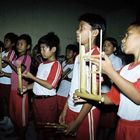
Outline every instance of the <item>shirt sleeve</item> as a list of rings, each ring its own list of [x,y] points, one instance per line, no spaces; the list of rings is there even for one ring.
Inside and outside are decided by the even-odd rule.
[[[120,92],[115,85],[112,85],[111,90],[106,94],[111,101],[116,105],[119,105],[120,101]]]
[[[140,78],[133,84],[134,86],[138,91],[140,94]]]
[[[59,81],[61,77],[62,72],[62,68],[60,63],[56,61],[54,64],[53,64],[48,77],[47,80],[47,82],[53,86],[55,88],[56,88]]]

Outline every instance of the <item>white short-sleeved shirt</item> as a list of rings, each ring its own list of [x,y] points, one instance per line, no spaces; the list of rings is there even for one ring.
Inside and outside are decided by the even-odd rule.
[[[65,97],[68,97],[68,94],[70,90],[71,82],[72,81],[64,80],[66,79],[62,80],[59,86],[57,93],[57,95]],[[71,69],[71,71],[68,75],[67,74],[68,78],[72,79],[73,74],[73,70],[74,64],[67,64],[66,61],[63,61],[62,65],[63,71],[66,71],[67,69]]]
[[[140,105],[138,105],[133,102],[122,93],[120,95],[120,102],[118,111],[118,115],[123,119],[129,120],[131,121],[136,120],[140,120]],[[121,69],[120,74],[122,77],[129,81],[133,83],[138,82],[136,81],[140,80],[140,64],[132,68],[132,66],[130,69],[130,64],[126,66]],[[139,88],[138,90],[140,91],[140,90]],[[138,87],[140,88],[140,86]]]
[[[74,91],[80,88],[80,67],[79,56],[78,54],[75,60],[73,72],[73,77],[71,82],[71,86],[68,99],[68,105],[69,109],[70,109],[75,112],[80,112],[81,108],[82,108],[83,104],[74,104],[73,98],[73,94],[76,92]],[[88,81],[88,77],[87,75],[89,71],[89,66],[86,65],[85,70],[86,75],[85,75],[87,79],[86,88],[87,86],[87,90],[89,93],[90,83],[92,83]],[[94,47],[92,51],[91,49],[92,53],[93,54],[99,54],[99,49],[96,47]],[[90,52],[85,53],[87,54]],[[93,109],[95,108],[94,106]]]
[[[36,77],[43,80],[47,80],[45,81],[47,82],[53,86],[53,88],[51,89],[46,88],[42,86],[36,82],[34,82],[33,89],[34,94],[37,95],[44,95],[48,96],[46,95],[52,96],[56,95],[56,88],[57,84],[60,79],[62,71],[62,69],[61,64],[57,61],[51,61],[53,62],[43,63],[42,63],[39,65]]]
[[[11,62],[15,57],[15,52],[16,51],[12,50],[7,52],[3,51],[2,54],[2,59],[4,57],[8,57]],[[0,83],[3,84],[10,85],[11,83],[11,78],[7,77],[3,76],[5,77],[0,77]],[[8,73],[12,73],[12,68],[8,65],[4,68],[2,68],[2,71]]]

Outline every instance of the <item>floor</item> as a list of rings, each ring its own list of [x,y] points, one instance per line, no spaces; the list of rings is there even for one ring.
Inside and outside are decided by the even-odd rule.
[[[103,129],[105,128],[100,128],[97,136],[97,140],[114,140],[114,134],[115,130],[114,129],[110,130],[105,129],[107,130]],[[37,140],[36,132],[35,131],[33,121],[30,121],[26,136],[26,140]],[[8,135],[8,132],[6,133],[0,130],[0,140],[17,140],[17,138],[16,134],[13,133],[12,135]]]
[[[15,134],[13,131],[15,130],[11,131],[11,130],[8,132],[9,131],[5,132],[0,129],[0,140],[17,140],[16,132]],[[36,135],[34,127],[33,121],[30,121],[29,124],[26,136],[26,140],[37,140],[36,137]],[[12,131],[14,133],[11,133]]]

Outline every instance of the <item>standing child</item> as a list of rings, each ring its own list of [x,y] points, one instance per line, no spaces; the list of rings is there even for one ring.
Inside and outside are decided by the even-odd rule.
[[[109,78],[113,81],[115,85],[111,88],[111,91],[106,94],[103,94],[104,100],[104,104],[112,104],[119,105],[118,113],[117,113],[120,118],[118,124],[116,131],[115,138],[115,140],[139,140],[140,124],[140,22],[137,22],[137,21],[130,24],[125,35],[125,36],[122,41],[122,48],[124,53],[127,54],[133,54],[135,59],[132,63],[128,64],[121,69],[119,73],[115,71],[108,57],[104,54],[103,55],[104,61],[102,61],[102,69],[103,73],[107,74]],[[99,60],[94,58],[93,62],[99,65]]]
[[[9,98],[11,87],[11,78],[6,76],[5,73],[12,73],[12,70],[10,66],[4,63],[2,65],[2,71],[4,72],[1,72],[0,79],[0,90],[1,88],[0,93],[0,119],[2,118],[4,119],[0,121],[0,125],[1,124],[3,129],[6,130],[10,130],[8,129],[12,128],[12,124],[10,119],[9,116]],[[2,58],[7,57],[7,59],[11,62],[15,59],[16,55],[14,50],[16,45],[18,36],[14,33],[11,32],[7,33],[4,37],[4,47],[1,56],[2,54]]]
[[[58,112],[58,116],[59,116],[64,107],[65,104],[67,99],[70,88],[71,82],[73,71],[73,69],[75,58],[78,53],[78,46],[74,44],[70,44],[66,46],[66,57],[65,55],[66,59],[62,62],[62,67],[63,71],[60,84],[57,92],[57,100]]]
[[[104,138],[104,140],[108,140],[111,135],[113,129],[113,131],[115,130],[118,119],[117,113],[118,106],[112,105],[102,105],[101,108],[101,117],[100,126],[101,130],[99,134],[99,138],[100,137]],[[109,58],[111,61],[113,68],[117,71],[119,71],[123,65],[122,60],[120,57],[116,56],[116,53],[118,49],[118,44],[117,40],[113,37],[106,37],[103,42],[103,49],[105,53]],[[102,75],[104,80],[102,83],[101,90],[102,93],[106,93],[110,91],[111,86],[113,83],[108,77],[108,76],[104,74]]]
[[[63,138],[66,140],[66,139],[77,140],[93,140],[95,135],[96,138],[96,129],[97,129],[100,117],[100,110],[96,107],[88,103],[82,104],[83,103],[78,104],[74,104],[73,95],[75,92],[75,90],[79,89],[80,78],[79,75],[80,71],[79,64],[79,54],[76,58],[73,71],[73,76],[71,84],[71,89],[70,89],[68,101],[66,103],[62,113],[61,114],[59,120],[60,123],[65,123],[69,126],[68,127],[65,132],[67,136]],[[79,27],[77,31],[76,30],[77,40],[78,42],[85,46],[86,54],[90,53],[89,52],[89,32],[91,32],[91,36],[92,48],[91,46],[92,55],[95,54],[99,54],[99,49],[97,46],[97,42],[99,41],[100,33],[100,29],[102,29],[104,34],[106,23],[105,25],[105,21],[103,17],[99,15],[90,13],[86,13],[86,14],[81,15],[79,21]],[[67,135],[73,135],[76,131],[76,135],[77,136],[73,137]],[[86,69],[90,68],[89,67],[88,63],[85,68]],[[80,34],[81,36],[81,43],[80,40]],[[94,127],[93,124],[93,119],[94,121]]]
[[[34,82],[34,83],[27,86],[25,90],[34,88],[33,89],[33,92],[34,94],[32,106],[33,106],[33,111],[35,118],[35,123],[41,123],[45,124],[49,122],[50,123],[56,123],[57,121],[57,109],[56,92],[56,88],[61,76],[62,70],[61,64],[56,60],[57,50],[58,52],[59,42],[60,42],[58,36],[51,32],[50,32],[39,39],[38,44],[40,48],[42,57],[43,57],[44,61],[40,64],[38,68],[37,75],[35,76],[33,75],[29,72],[23,74],[24,77],[32,79]],[[45,132],[47,131],[42,131],[37,129],[37,133],[41,132],[42,136],[44,140],[49,140],[53,138],[55,136],[50,133]]]
[[[27,53],[28,50],[31,46],[31,38],[30,36],[26,34],[19,35],[17,43],[16,48],[18,55],[17,53],[17,58],[12,62],[11,62],[5,58],[3,59],[6,63],[10,65],[13,70],[11,76],[11,85],[10,102],[9,108],[10,112],[10,116],[13,123],[15,127],[15,129],[19,137],[19,139],[24,140],[25,140],[25,136],[26,128],[28,120],[28,96],[27,94],[21,95],[18,92],[18,81],[17,68],[17,64],[20,63],[21,63],[22,67],[22,72],[26,70],[27,71],[29,71],[30,70],[31,58]],[[27,82],[24,78],[23,80],[23,85],[26,86],[27,84]],[[7,73],[7,76],[9,76],[11,75]]]

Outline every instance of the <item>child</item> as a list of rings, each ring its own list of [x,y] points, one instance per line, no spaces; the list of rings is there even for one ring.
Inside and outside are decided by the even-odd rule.
[[[65,132],[67,136],[63,139],[82,140],[88,140],[92,139],[93,140],[96,133],[96,131],[99,121],[100,114],[100,110],[92,105],[88,103],[82,104],[74,104],[73,95],[75,92],[75,90],[80,88],[79,85],[80,81],[79,76],[79,54],[76,58],[73,71],[73,76],[70,89],[68,101],[67,101],[63,110],[60,116],[59,121],[61,123],[65,123],[69,126],[68,127]],[[79,27],[77,31],[76,30],[77,40],[78,42],[85,46],[86,54],[88,54],[89,48],[89,32],[91,32],[92,52],[92,54],[99,54],[99,49],[96,45],[96,44],[99,40],[100,34],[100,29],[102,29],[104,34],[106,24],[104,18],[103,19],[100,15],[88,13],[84,13],[86,14],[81,15],[79,21]],[[73,137],[67,135],[71,135],[75,134],[76,131],[76,135],[77,136]],[[94,119],[94,129],[93,127],[93,118]],[[81,42],[79,41],[80,39],[80,34],[81,36]],[[93,137],[93,128],[94,130],[94,134],[95,134]],[[87,64],[86,69],[89,67]]]
[[[0,79],[0,90],[1,88],[0,93],[0,117],[1,115],[3,119],[4,120],[0,121],[0,124],[4,124],[2,126],[4,130],[8,130],[13,127],[12,126],[11,121],[9,117],[9,98],[11,86],[11,78],[6,76],[6,75],[3,74],[6,73],[12,73],[12,70],[10,66],[4,63],[2,65],[2,71],[4,72],[1,72]],[[7,33],[4,37],[4,48],[2,52],[2,58],[7,57],[7,59],[11,62],[15,59],[16,55],[14,50],[13,50],[16,45],[18,36],[14,33],[11,32]]]
[[[61,64],[56,60],[56,52],[58,51],[59,43],[60,42],[58,37],[54,33],[50,32],[39,39],[38,44],[39,48],[40,47],[42,58],[43,56],[44,61],[40,64],[38,68],[37,75],[35,76],[33,75],[29,72],[23,74],[24,77],[34,80],[34,83],[27,86],[27,89],[25,87],[25,90],[33,88],[33,92],[34,94],[32,106],[33,106],[33,111],[35,118],[35,123],[41,123],[45,124],[49,122],[50,123],[56,123],[57,121],[57,109],[56,92],[56,88],[61,76],[62,70]],[[49,133],[42,131],[37,130],[37,133],[41,132],[43,134],[41,134],[43,138],[48,140],[55,136],[50,133]]]
[[[114,105],[111,105],[107,106],[103,105],[101,107],[101,117],[100,126],[101,130],[99,134],[104,134],[99,136],[101,136],[106,140],[110,136],[110,132],[111,134],[113,129],[114,130],[116,127],[117,122],[118,118],[117,114],[116,114],[118,107]],[[116,39],[112,37],[106,37],[103,42],[103,49],[105,53],[109,58],[110,59],[113,66],[116,71],[119,71],[123,65],[122,62],[121,58],[119,58],[116,54],[118,47],[118,43]],[[102,93],[106,93],[109,92],[112,84],[112,82],[108,77],[108,76],[104,74],[102,75],[104,80],[102,83],[101,90]]]
[[[28,96],[27,94],[21,95],[18,92],[18,82],[17,67],[17,63],[23,64],[22,65],[22,72],[26,70],[27,71],[29,71],[30,70],[31,58],[29,55],[27,55],[28,50],[31,46],[31,38],[30,36],[26,34],[19,35],[17,43],[16,48],[18,55],[17,53],[17,58],[12,62],[11,62],[5,58],[3,59],[6,63],[10,65],[13,70],[11,75],[9,73],[5,73],[6,76],[11,76],[11,86],[10,101],[9,105],[10,115],[12,121],[15,127],[15,129],[20,139],[25,140],[25,136],[26,128],[28,120]],[[23,80],[23,85],[25,86],[27,85],[27,81],[24,79]]]
[[[118,44],[116,39],[112,37],[109,37],[105,38],[105,39],[103,43],[103,49],[105,53],[109,58],[110,59],[113,66],[116,71],[119,71],[123,65],[122,62],[121,58],[119,58],[119,57],[115,55],[115,53],[118,47]],[[106,93],[106,92],[110,91],[111,83],[112,82],[108,79],[107,78],[105,74],[104,77],[105,75],[104,80],[102,83],[102,93]]]
[[[70,44],[66,46],[66,61],[65,59],[62,63],[62,67],[63,71],[60,84],[57,92],[57,98],[58,112],[58,116],[59,116],[64,107],[65,103],[67,99],[70,88],[72,76],[74,63],[75,58],[78,53],[78,49],[77,45],[73,44]]]
[[[119,105],[118,113],[117,113],[120,118],[118,124],[116,131],[115,138],[115,140],[139,140],[140,124],[140,22],[135,22],[131,23],[128,28],[124,38],[122,40],[122,48],[124,53],[127,54],[133,54],[135,58],[133,63],[128,64],[121,69],[119,73],[115,71],[108,57],[104,54],[103,55],[104,61],[102,61],[102,69],[103,73],[107,74],[109,78],[113,81],[115,85],[111,88],[111,91],[106,94],[103,94],[104,100],[104,104],[112,104]],[[93,62],[98,65],[99,65],[99,60],[94,58]]]

